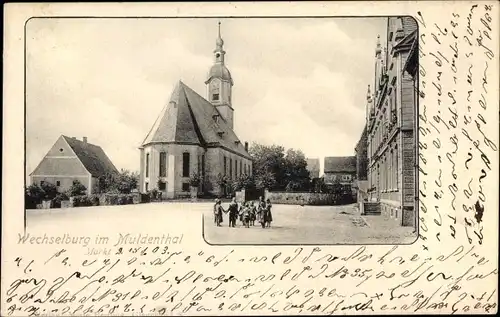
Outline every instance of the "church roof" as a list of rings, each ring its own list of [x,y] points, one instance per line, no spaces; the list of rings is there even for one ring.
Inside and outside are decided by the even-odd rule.
[[[229,125],[220,114],[217,108],[181,81],[179,81],[174,89],[169,102],[163,109],[142,144],[142,146],[154,143],[174,143],[198,145],[204,147],[222,147],[228,150],[245,157],[250,158],[250,156],[243,145]]]
[[[356,157],[354,156],[349,156],[347,157],[325,157],[324,164],[324,171],[325,173],[346,172],[356,172]]]
[[[99,146],[70,137],[62,135],[62,136],[75,153],[78,158],[87,170],[93,177],[97,177],[105,175],[107,173],[117,173],[118,171],[111,161],[105,153],[103,149]]]
[[[212,78],[221,78],[222,80],[226,80],[232,83],[233,85],[233,82],[231,74],[227,67],[222,63],[215,63],[211,68],[209,72],[208,77],[206,83]]]

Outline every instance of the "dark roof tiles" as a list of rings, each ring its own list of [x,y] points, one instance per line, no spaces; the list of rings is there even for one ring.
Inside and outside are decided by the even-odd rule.
[[[248,153],[234,132],[218,111],[217,108],[181,81],[179,81],[172,94],[170,101],[163,109],[155,123],[143,142],[142,146],[152,143],[181,143],[196,144],[202,146],[220,146],[243,156],[250,158]]]
[[[324,166],[324,171],[325,173],[332,172],[356,172],[356,157],[354,156],[349,156],[347,157],[325,157]]]
[[[114,173],[118,172],[116,168],[100,146],[84,142],[75,138],[69,137],[63,135],[63,137],[75,153],[86,169],[91,173],[93,177],[98,177],[103,175],[107,173]]]

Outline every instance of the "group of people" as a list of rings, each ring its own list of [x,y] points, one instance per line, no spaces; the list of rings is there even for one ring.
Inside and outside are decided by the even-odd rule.
[[[239,218],[243,225],[248,228],[255,225],[255,221],[259,222],[263,228],[270,227],[273,220],[271,211],[272,205],[269,199],[265,200],[260,196],[258,202],[249,201],[239,204],[236,202],[236,198],[233,198],[227,210],[224,209],[220,199],[216,199],[214,207],[214,223],[219,227],[223,221],[223,214],[229,213],[229,227],[236,227],[236,220]]]

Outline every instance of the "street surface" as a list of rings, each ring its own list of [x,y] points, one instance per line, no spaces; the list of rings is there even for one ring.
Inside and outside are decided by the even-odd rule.
[[[205,241],[211,244],[411,244],[417,238],[411,227],[401,227],[391,220],[384,220],[382,216],[361,216],[354,205],[338,206],[315,206],[273,205],[273,222],[271,228],[262,229],[257,222],[255,227],[245,228],[238,219],[236,228],[228,228],[228,217],[225,213],[222,227],[216,227],[213,221],[213,204],[206,202],[191,203],[187,202],[166,202],[158,203],[118,206],[106,206],[45,210],[29,210],[27,216],[27,232],[35,233],[39,232],[83,234],[104,234],[112,232],[162,232],[176,234],[186,233],[190,240],[196,238],[191,234],[197,229],[201,240],[203,231]],[[223,207],[227,209],[228,204],[223,202]]]

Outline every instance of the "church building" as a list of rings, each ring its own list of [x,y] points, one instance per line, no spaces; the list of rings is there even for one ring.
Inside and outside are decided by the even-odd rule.
[[[222,179],[229,181],[243,175],[252,175],[252,161],[248,151],[248,142],[242,144],[234,131],[234,110],[232,100],[232,89],[234,83],[230,72],[225,64],[225,52],[223,48],[224,41],[221,37],[219,21],[219,30],[215,48],[213,52],[215,61],[210,69],[205,83],[207,87],[207,97],[203,97],[180,80],[175,87],[168,103],[163,109],[144,140],[140,148],[140,192],[146,192],[155,188],[162,192],[163,197],[171,198],[189,196],[193,179],[197,177],[201,180],[198,189],[198,193],[217,195],[225,194],[225,188],[222,184]]]

